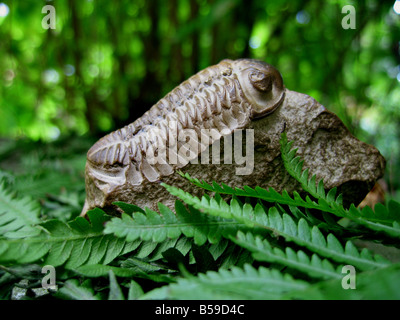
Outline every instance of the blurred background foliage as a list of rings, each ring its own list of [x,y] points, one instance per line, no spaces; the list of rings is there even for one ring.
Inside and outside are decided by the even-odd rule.
[[[312,96],[340,117],[355,136],[378,147],[388,161],[386,179],[388,192],[397,197],[396,190],[400,190],[400,50],[400,1],[370,0],[363,1],[339,0],[318,1],[304,0],[168,0],[125,0],[117,1],[95,0],[60,0],[48,1],[26,0],[0,0],[0,168],[4,177],[8,169],[22,170],[26,177],[41,176],[38,166],[48,171],[64,168],[70,176],[83,170],[86,151],[94,140],[106,133],[128,124],[140,116],[175,86],[198,71],[225,58],[235,59],[244,57],[261,59],[277,67],[282,73],[286,87]],[[342,29],[344,5],[353,5],[356,10],[356,29]],[[56,28],[47,30],[42,27],[44,5],[53,5],[56,11]],[[28,188],[26,183],[20,185],[20,190],[40,193],[40,188]],[[16,166],[18,156],[25,159]],[[51,157],[58,160],[49,165]],[[40,147],[43,153],[34,153]]]

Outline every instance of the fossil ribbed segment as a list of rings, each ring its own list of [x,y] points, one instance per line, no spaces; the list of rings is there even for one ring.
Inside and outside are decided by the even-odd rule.
[[[162,202],[172,208],[175,199],[158,183],[161,181],[193,193],[195,189],[175,172],[180,169],[194,177],[208,181],[215,181],[237,187],[249,186],[272,187],[277,191],[301,191],[300,187],[284,169],[280,156],[280,146],[279,141],[282,130],[286,128],[288,138],[295,141],[294,145],[305,161],[304,166],[319,179],[323,179],[327,188],[337,187],[345,190],[353,202],[361,201],[369,189],[383,173],[385,161],[375,148],[362,143],[352,136],[337,116],[330,112],[309,96],[286,89],[280,74],[275,68],[263,62],[249,59],[225,60],[194,75],[170,92],[141,117],[129,125],[109,134],[101,139],[88,151],[85,176],[87,197],[82,214],[95,207],[100,207],[115,210],[114,201],[122,201],[157,210],[157,203]],[[224,149],[224,161],[202,161],[220,154],[214,152],[214,146],[220,144],[224,147],[233,145],[234,164],[227,154],[233,150]],[[244,160],[247,165],[239,173],[236,169]],[[244,150],[249,159],[250,167],[242,156]],[[245,134],[246,142],[243,142],[241,132]]]

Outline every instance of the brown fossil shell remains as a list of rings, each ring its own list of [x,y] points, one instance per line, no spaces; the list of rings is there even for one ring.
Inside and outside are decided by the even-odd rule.
[[[85,176],[87,197],[82,214],[95,207],[102,207],[110,205],[106,200],[107,196],[120,186],[128,184],[133,191],[135,187],[141,185],[144,181],[157,182],[163,177],[173,174],[176,169],[183,167],[194,157],[196,157],[217,139],[230,134],[235,130],[244,128],[253,119],[263,117],[273,112],[283,101],[285,93],[282,77],[276,69],[267,63],[250,59],[241,59],[237,60],[223,60],[218,64],[207,68],[194,75],[170,92],[141,117],[127,126],[107,135],[94,144],[87,154],[87,159]],[[205,145],[203,141],[198,143],[198,153],[187,159],[183,159],[176,155],[178,159],[175,164],[168,157],[164,163],[149,161],[149,154],[154,155],[159,147],[156,140],[162,137],[169,147],[168,142],[178,140],[169,135],[178,135],[184,129],[192,129],[196,134],[201,135],[201,129],[215,129],[211,137]],[[176,130],[170,130],[171,123],[176,123]]]

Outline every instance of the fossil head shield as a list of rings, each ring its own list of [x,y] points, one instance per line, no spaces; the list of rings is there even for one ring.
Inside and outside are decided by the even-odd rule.
[[[305,167],[309,167],[311,172],[324,179],[328,188],[349,184],[360,190],[359,181],[366,191],[383,172],[384,161],[376,149],[361,142],[351,136],[340,120],[309,96],[286,89],[280,74],[275,68],[265,62],[249,59],[222,61],[201,71],[179,85],[134,122],[103,137],[88,150],[85,176],[86,182],[86,199],[82,214],[95,207],[100,207],[115,210],[114,201],[123,201],[156,210],[158,201],[172,207],[175,199],[159,184],[160,180],[193,193],[193,188],[185,179],[174,173],[178,168],[197,178],[241,187],[245,185],[275,188],[278,192],[284,190],[292,191],[301,189],[285,171],[281,162],[279,140],[282,129],[286,128],[288,138],[294,140],[300,154],[305,157]],[[254,154],[254,173],[238,176],[233,169],[237,164],[201,163],[195,161],[218,142],[240,131],[249,131],[254,135],[252,147]],[[370,161],[369,171],[356,170],[362,162]],[[247,142],[242,145],[249,147]]]

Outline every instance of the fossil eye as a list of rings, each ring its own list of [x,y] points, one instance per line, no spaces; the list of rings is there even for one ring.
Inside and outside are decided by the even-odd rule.
[[[239,60],[237,64],[238,76],[244,95],[251,108],[251,119],[261,118],[273,112],[276,108],[280,106],[285,96],[285,89],[281,75],[274,67],[264,62],[255,60]]]
[[[264,92],[268,92],[272,90],[272,81],[271,76],[259,71],[254,71],[249,73],[249,79],[253,86],[259,91]]]

